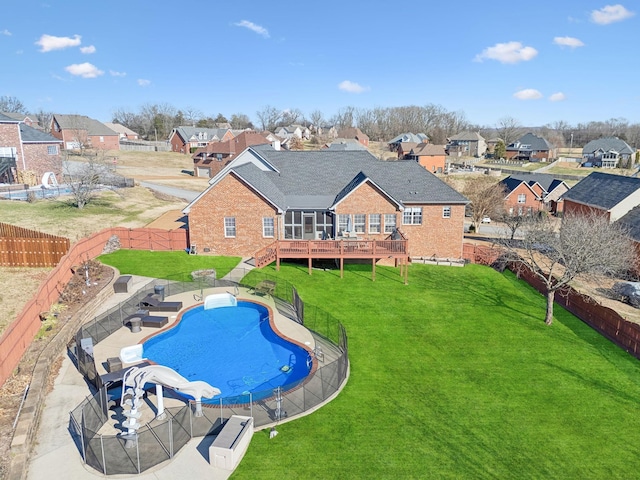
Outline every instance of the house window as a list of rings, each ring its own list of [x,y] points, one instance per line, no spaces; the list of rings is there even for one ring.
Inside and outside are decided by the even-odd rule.
[[[403,213],[403,225],[422,225],[422,207],[406,207]]]
[[[394,214],[385,214],[384,217],[385,226],[384,227],[384,232],[387,233],[393,233],[396,227],[396,215]]]
[[[348,227],[349,227],[349,221],[350,215],[346,214],[342,214],[338,215],[338,233],[342,233],[346,232]]]
[[[101,136],[99,138],[100,143],[104,143],[104,138],[105,137]]]
[[[58,146],[56,145],[49,145],[51,146],[47,146],[47,151],[48,155],[57,155],[58,153]]]
[[[274,218],[272,217],[263,217],[263,237],[267,237],[272,238],[274,237]]]
[[[368,230],[370,234],[377,234],[381,233],[381,215],[379,214],[369,214],[369,230]]]
[[[225,217],[224,220],[225,237],[228,238],[235,238],[236,236],[236,221],[235,217]]]
[[[217,153],[216,155],[216,159],[219,161],[223,160],[222,159],[222,153]]]
[[[526,202],[526,194],[519,194],[518,197],[518,203],[521,204],[527,203]]]
[[[451,207],[449,206],[444,206],[443,209],[443,218],[450,218],[451,216]]]
[[[364,214],[355,214],[354,217],[354,231],[357,233],[365,233],[365,229],[366,215]]]

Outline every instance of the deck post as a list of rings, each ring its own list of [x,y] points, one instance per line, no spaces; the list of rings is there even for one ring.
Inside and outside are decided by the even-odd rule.
[[[280,258],[278,255],[276,258],[276,270],[279,271],[280,269]]]
[[[342,255],[340,258],[340,278],[343,278],[343,272],[344,258]]]
[[[408,271],[409,261],[408,256],[405,260],[405,277],[404,284],[407,285],[408,285]]]
[[[376,265],[376,259],[374,258],[372,258],[372,281],[375,281]]]
[[[309,256],[308,261],[308,272],[310,276],[312,273],[312,260],[311,256]]]

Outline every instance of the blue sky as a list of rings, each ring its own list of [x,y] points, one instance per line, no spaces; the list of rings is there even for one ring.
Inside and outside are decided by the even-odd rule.
[[[445,1],[356,2],[327,0],[323,2],[218,2],[191,0],[179,2],[131,0],[22,0],[2,3],[0,21],[0,54],[4,68],[0,72],[0,96],[18,97],[28,109],[85,115],[108,122],[117,108],[137,112],[143,104],[167,103],[179,109],[194,108],[208,115],[244,113],[256,122],[256,112],[269,105],[282,110],[296,108],[307,114],[319,109],[327,119],[345,106],[368,108],[436,104],[450,111],[463,111],[470,122],[493,127],[502,118],[511,116],[527,127],[563,120],[572,124],[620,117],[640,123],[639,55],[640,35],[640,5],[637,0],[621,3],[585,0],[534,2],[449,0]]]

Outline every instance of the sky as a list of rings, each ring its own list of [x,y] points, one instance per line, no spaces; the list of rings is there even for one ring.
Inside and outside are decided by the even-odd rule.
[[[24,0],[4,2],[0,9],[0,96],[16,97],[31,111],[86,115],[106,123],[117,109],[137,113],[146,104],[167,104],[182,110],[197,110],[208,116],[245,114],[257,124],[257,112],[268,106],[282,110],[298,109],[307,116],[318,109],[327,120],[346,106],[361,109],[438,105],[449,111],[462,112],[470,123],[491,128],[509,116],[524,126],[540,126],[562,121],[574,124],[618,118],[640,124],[640,57],[640,0],[626,0],[622,3],[585,0],[530,2],[507,0],[462,0],[338,1],[278,3],[252,0],[237,2],[141,0]]]

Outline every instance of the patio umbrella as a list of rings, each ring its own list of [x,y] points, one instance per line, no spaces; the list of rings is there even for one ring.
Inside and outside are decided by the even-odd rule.
[[[348,215],[347,225],[346,230],[346,232],[351,232],[353,229],[352,220],[352,216],[350,215]]]

